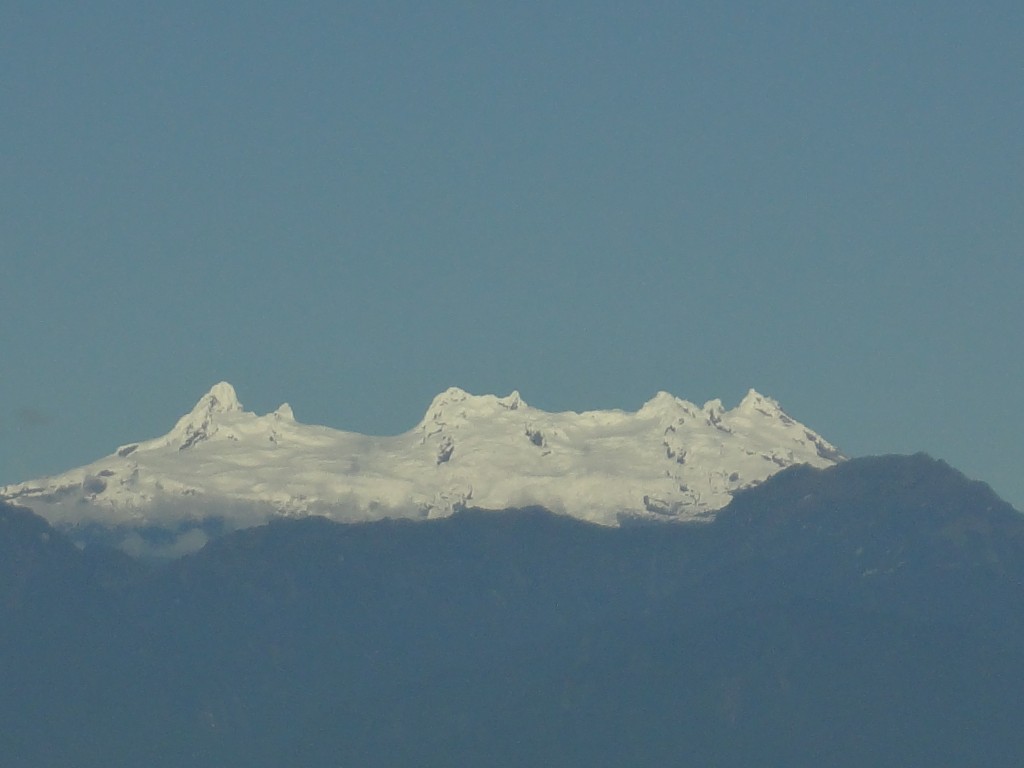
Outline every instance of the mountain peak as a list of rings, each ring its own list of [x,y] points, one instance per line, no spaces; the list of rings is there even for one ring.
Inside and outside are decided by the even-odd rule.
[[[656,407],[673,406],[679,402],[678,398],[668,392],[660,389],[656,394],[647,401],[642,408],[645,408],[649,406]]]
[[[223,412],[240,411],[244,409],[238,398],[234,387],[229,383],[225,381],[221,381],[213,386],[198,402],[196,408],[208,403],[210,408],[216,412]]]
[[[777,416],[783,413],[780,404],[775,400],[769,397],[763,395],[756,390],[751,388],[738,405],[737,410],[741,412],[747,412],[756,411],[769,416]]]
[[[167,444],[177,444],[179,450],[184,450],[206,439],[216,432],[215,422],[218,415],[244,411],[243,407],[236,394],[234,387],[226,381],[221,381],[213,386],[206,394],[202,396],[190,412],[179,419],[175,426],[167,436]]]
[[[753,388],[749,388],[748,391],[742,400],[740,404],[750,401],[754,401],[754,402],[765,399],[765,396]]]
[[[504,398],[489,394],[483,395],[474,395],[458,387],[451,387],[434,397],[420,424],[434,423],[443,424],[466,420],[476,417],[485,417],[499,413],[517,410],[528,407],[521,397],[518,391],[514,390]]]
[[[662,390],[657,392],[654,396],[644,403],[638,413],[642,416],[650,416],[670,420],[679,418],[684,414],[693,415],[696,406],[667,392]]]
[[[188,414],[184,416],[182,420],[195,416],[199,416],[210,413],[229,413],[243,410],[243,406],[238,398],[234,387],[226,381],[220,381],[212,386],[196,403]]]

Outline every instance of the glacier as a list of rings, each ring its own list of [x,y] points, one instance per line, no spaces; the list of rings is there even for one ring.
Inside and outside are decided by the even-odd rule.
[[[700,406],[661,391],[635,412],[612,410],[555,413],[529,406],[516,391],[506,396],[476,395],[454,387],[435,396],[418,425],[398,436],[373,436],[298,422],[288,403],[262,416],[244,409],[231,383],[217,383],[163,437],[125,444],[95,462],[55,476],[0,487],[0,500],[28,507],[62,529],[94,525],[139,528],[150,526],[187,526],[215,513],[231,528],[249,527],[280,516],[322,515],[345,523],[393,517],[427,519],[447,516],[465,507],[488,509],[537,506],[605,526],[637,521],[697,521],[711,519],[739,490],[756,485],[785,467],[802,463],[825,468],[846,458],[828,441],[784,412],[776,401],[751,389],[737,406],[727,410],[719,399]]]

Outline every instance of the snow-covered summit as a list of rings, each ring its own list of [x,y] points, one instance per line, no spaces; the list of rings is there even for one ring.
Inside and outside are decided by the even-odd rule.
[[[233,386],[226,382],[220,382],[212,387],[195,405],[191,412],[180,418],[166,438],[166,444],[178,446],[179,450],[187,448],[202,440],[206,439],[216,432],[216,422],[219,415],[243,411],[243,406],[238,399]]]
[[[670,520],[706,519],[727,503],[735,491],[759,483],[784,467],[801,462],[824,467],[844,458],[830,443],[786,414],[777,402],[751,389],[736,408],[727,411],[718,399],[699,406],[661,391],[635,412],[616,410],[552,413],[529,406],[516,391],[504,397],[472,394],[453,387],[434,397],[418,425],[400,436],[374,437],[297,422],[288,403],[263,416],[244,410],[231,384],[220,382],[162,437],[123,445],[109,456],[61,475],[0,488],[0,499],[28,506],[60,526],[92,524],[128,526],[178,525],[216,515],[233,527],[258,523],[276,515],[322,514],[344,522],[397,516],[420,518],[444,516],[466,505],[494,509],[533,505],[610,526],[631,518]]]
[[[417,429],[428,429],[430,424],[451,424],[491,418],[498,414],[528,407],[516,390],[506,397],[499,397],[492,395],[473,395],[457,387],[452,387],[438,395],[433,399]]]

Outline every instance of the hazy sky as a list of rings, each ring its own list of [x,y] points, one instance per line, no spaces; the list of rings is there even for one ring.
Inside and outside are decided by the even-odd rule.
[[[114,2],[0,2],[0,403],[0,484],[80,466],[132,440],[162,435],[216,380],[231,380],[247,407],[262,413],[288,400],[299,420],[381,435],[411,429],[436,393],[453,384],[480,394],[519,391],[530,404],[550,410],[635,409],[661,388],[698,403],[719,396],[731,407],[753,386],[851,455],[924,450],[983,480],[1024,510],[1024,3],[1007,2],[563,3]]]

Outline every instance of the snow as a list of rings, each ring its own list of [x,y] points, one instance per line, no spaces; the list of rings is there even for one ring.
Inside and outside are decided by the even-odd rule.
[[[74,526],[92,522],[113,526],[178,525],[218,512],[233,528],[256,524],[274,516],[324,515],[343,522],[393,517],[431,518],[449,515],[463,506],[497,509],[534,505],[604,525],[617,525],[625,519],[705,520],[726,504],[736,490],[754,485],[786,466],[798,463],[827,466],[843,459],[833,445],[786,414],[777,402],[752,390],[733,411],[714,399],[701,407],[662,391],[635,412],[617,410],[553,413],[530,407],[516,391],[504,397],[471,394],[454,386],[433,399],[420,423],[401,436],[375,437],[297,422],[287,402],[263,417],[243,409],[231,384],[220,382],[163,437],[124,445],[109,456],[61,475],[0,488],[0,499],[30,507],[57,525]]]

